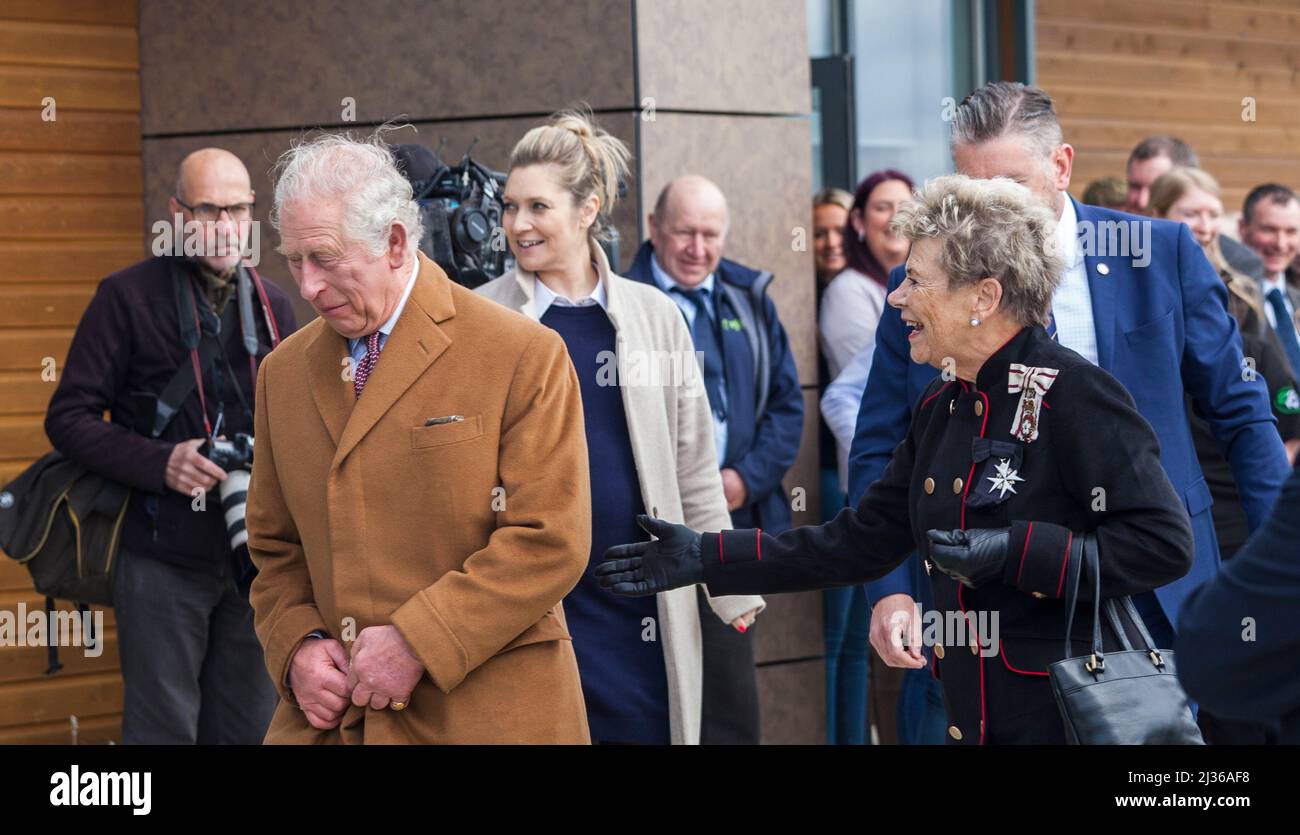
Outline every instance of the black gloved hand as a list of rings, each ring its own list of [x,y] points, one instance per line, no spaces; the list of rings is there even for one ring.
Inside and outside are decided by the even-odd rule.
[[[595,572],[601,587],[621,596],[639,597],[703,582],[703,567],[700,548],[702,535],[683,525],[670,523],[641,514],[636,521],[645,531],[656,537],[655,541],[613,546],[605,551],[602,562],[596,566]]]
[[[943,531],[931,529],[927,533],[929,540],[929,558],[938,570],[972,588],[976,588],[992,580],[1000,578],[1004,569],[1009,545],[1010,528],[975,529]]]

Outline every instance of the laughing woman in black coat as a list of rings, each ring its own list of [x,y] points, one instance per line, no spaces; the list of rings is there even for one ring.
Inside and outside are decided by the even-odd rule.
[[[775,537],[753,529],[700,534],[682,526],[640,517],[655,542],[613,547],[597,570],[605,587],[620,595],[644,595],[691,583],[706,582],[711,594],[791,592],[866,582],[885,575],[917,548],[925,560],[942,624],[975,623],[983,629],[939,629],[922,637],[934,644],[935,674],[943,683],[951,743],[971,744],[1064,743],[1064,730],[1047,678],[1046,665],[1061,659],[1066,623],[1066,569],[1090,540],[1099,552],[1102,597],[1137,594],[1184,576],[1191,564],[1192,536],[1184,507],[1164,474],[1154,433],[1117,380],[1049,337],[1050,303],[1062,269],[1051,247],[1055,218],[1012,181],[948,176],[929,182],[898,212],[893,224],[912,241],[906,279],[888,298],[909,325],[912,360],[944,369],[915,405],[912,424],[888,468],[859,503],[822,526],[797,528]],[[1074,654],[1087,654],[1092,619],[1090,602],[1074,622]],[[1106,650],[1120,645],[1107,625],[1103,630]],[[1090,595],[1090,581],[1080,590],[1081,611]]]

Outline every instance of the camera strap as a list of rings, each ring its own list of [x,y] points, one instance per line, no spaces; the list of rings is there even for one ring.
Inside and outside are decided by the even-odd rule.
[[[252,267],[241,267],[237,275],[240,285],[240,295],[248,298],[250,303],[229,304],[220,319],[208,306],[200,310],[194,286],[195,279],[177,258],[173,265],[174,289],[182,343],[189,349],[190,363],[182,365],[158,397],[151,436],[158,438],[169,424],[193,389],[197,387],[207,436],[212,436],[212,427],[207,409],[203,375],[224,351],[219,336],[230,331],[238,320],[249,359],[251,379],[256,380],[257,366],[256,360],[257,344],[256,326],[251,313],[251,294],[255,288],[263,311],[272,348],[279,344],[280,336],[261,277]],[[231,368],[231,381],[246,408],[246,401]]]

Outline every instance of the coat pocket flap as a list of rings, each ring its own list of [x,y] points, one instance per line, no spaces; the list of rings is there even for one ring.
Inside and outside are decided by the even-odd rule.
[[[483,434],[481,415],[466,415],[461,420],[423,425],[411,429],[411,445],[414,450],[450,444],[479,437]]]
[[[1189,516],[1194,516],[1210,508],[1213,503],[1212,496],[1205,480],[1201,478],[1191,484],[1184,492],[1184,499]]]

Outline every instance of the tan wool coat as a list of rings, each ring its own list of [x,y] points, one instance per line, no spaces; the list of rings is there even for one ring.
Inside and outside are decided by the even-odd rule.
[[[651,515],[704,532],[731,529],[716,453],[711,413],[701,374],[681,375],[661,374],[657,381],[645,373],[657,355],[675,358],[659,368],[671,371],[673,362],[695,363],[694,343],[678,306],[660,290],[613,274],[601,248],[592,245],[591,254],[606,293],[606,312],[616,331],[619,362],[626,372],[619,381],[644,506]],[[694,586],[657,594],[658,638],[662,643],[669,695],[670,736],[673,744],[699,744],[703,677],[700,615]],[[541,318],[533,303],[536,276],[516,269],[479,288],[477,292],[535,320]],[[710,606],[718,617],[728,623],[749,611],[766,607],[761,596],[738,595],[709,598]]]
[[[252,586],[251,599],[268,669],[282,696],[265,741],[288,743],[588,743],[589,737],[577,664],[560,603],[586,569],[590,544],[590,490],[580,390],[564,344],[556,333],[452,283],[436,264],[422,256],[415,284],[359,400],[344,373],[348,341],[319,318],[282,343],[262,365],[257,384],[255,461],[247,506],[250,553],[260,572]],[[313,730],[285,684],[290,660],[303,638],[317,628],[347,643],[366,626],[396,625],[427,669],[402,712],[350,706],[336,730]]]

